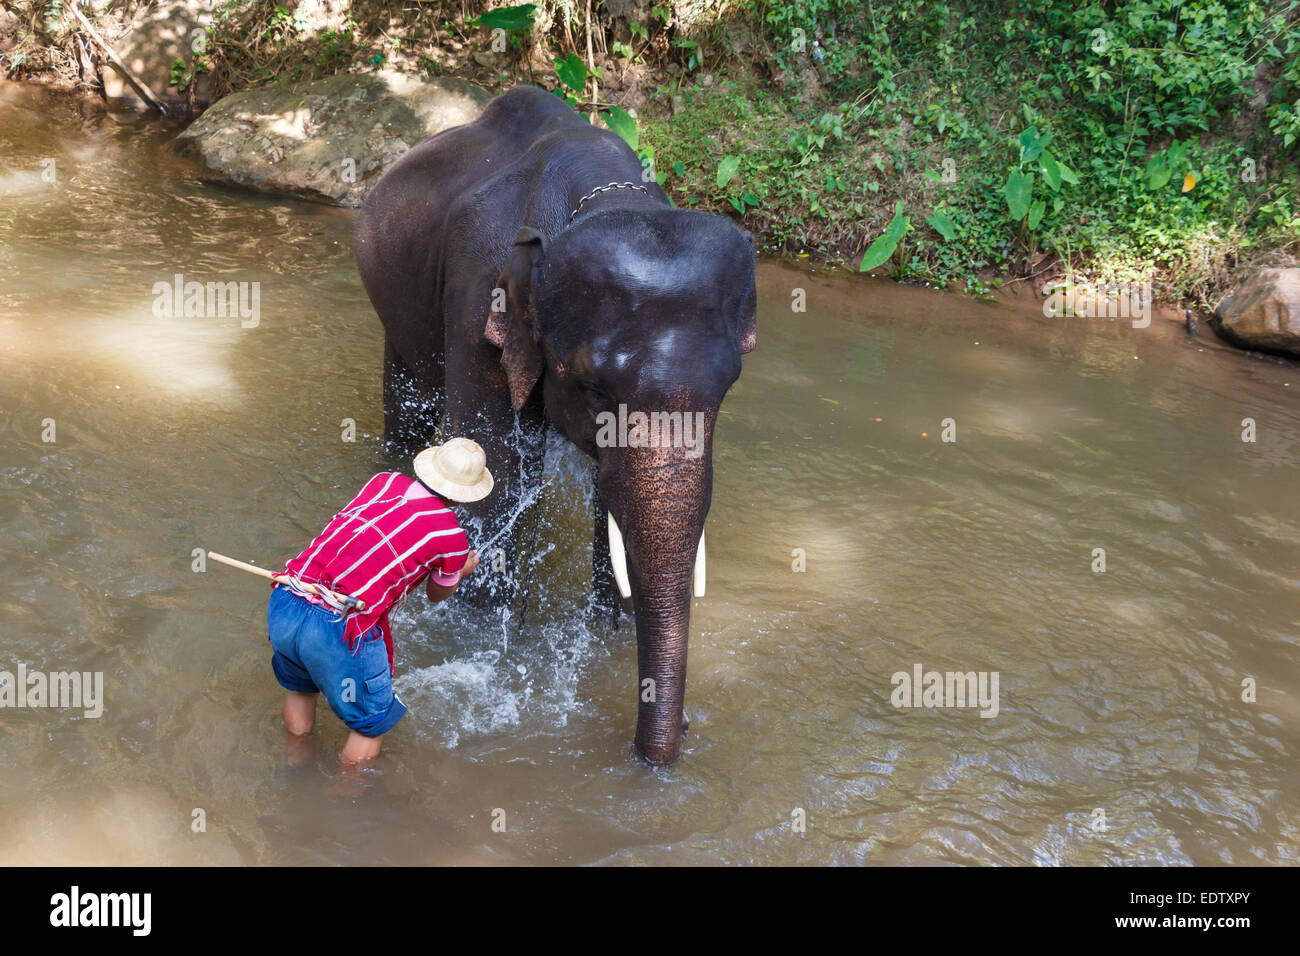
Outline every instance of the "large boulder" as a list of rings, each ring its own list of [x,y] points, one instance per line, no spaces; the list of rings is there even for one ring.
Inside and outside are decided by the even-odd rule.
[[[358,206],[386,168],[413,146],[439,131],[475,120],[492,95],[472,83],[454,78],[423,79],[390,72],[359,75],[341,74],[306,83],[277,85],[227,96],[211,106],[177,138],[181,152],[200,158],[205,168],[202,176],[211,181],[235,184],[267,192],[346,206]]]
[[[1218,305],[1211,323],[1215,331],[1232,344],[1245,348],[1282,354],[1300,359],[1300,268],[1263,268],[1253,274]]]
[[[112,43],[114,51],[131,71],[169,110],[180,105],[187,96],[171,84],[171,69],[176,60],[186,63],[185,72],[192,72],[196,48],[203,49],[206,43],[206,31],[212,17],[210,0],[158,0],[139,10],[123,36]],[[140,109],[151,108],[112,61],[105,61],[103,73],[105,95],[110,100]],[[202,105],[209,100],[209,77],[201,72],[195,80],[195,102]]]

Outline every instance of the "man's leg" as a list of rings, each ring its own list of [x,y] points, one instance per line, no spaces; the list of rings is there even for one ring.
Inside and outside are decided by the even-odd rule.
[[[315,722],[318,694],[289,691],[286,695],[283,713],[284,724],[289,734],[297,736],[305,736],[313,730]]]
[[[375,759],[380,754],[382,735],[375,737],[368,737],[355,731],[350,732],[341,755],[346,762],[354,764]]]

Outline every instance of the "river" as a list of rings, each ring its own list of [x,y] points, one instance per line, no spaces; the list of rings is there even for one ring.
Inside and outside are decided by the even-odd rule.
[[[1046,318],[1033,303],[990,303],[765,260],[759,267],[759,343],[723,407],[717,431],[707,596],[693,607],[687,698],[692,724],[678,765],[652,771],[631,755],[636,665],[632,626],[588,625],[582,613],[590,548],[581,460],[557,438],[538,519],[527,614],[480,613],[415,597],[394,616],[399,690],[410,709],[373,768],[359,775],[339,772],[343,727],[325,708],[305,751],[288,752],[265,631],[265,583],[215,564],[195,571],[197,548],[273,565],[296,553],[373,472],[399,466],[381,450],[381,332],[351,259],[351,212],[203,186],[172,153],[167,128],[22,86],[0,84],[0,555],[6,586],[0,671],[103,673],[102,716],[53,707],[0,709],[0,863],[236,864],[447,863],[1295,864],[1300,858],[1300,494],[1300,368],[1249,358],[1162,320],[1143,330],[1108,320]],[[894,675],[917,669],[998,676],[996,715],[971,707],[895,707]],[[257,283],[258,319],[166,316],[154,287],[180,273],[188,280]],[[806,291],[807,312],[791,310],[795,288]]]

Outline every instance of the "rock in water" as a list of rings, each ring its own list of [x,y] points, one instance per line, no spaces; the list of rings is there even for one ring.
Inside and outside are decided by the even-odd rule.
[[[1245,348],[1282,354],[1300,359],[1300,268],[1264,268],[1253,274],[1219,304],[1211,321],[1214,331],[1233,344]]]
[[[229,95],[215,103],[179,136],[177,145],[183,153],[199,157],[206,166],[203,178],[273,193],[346,206],[358,206],[387,167],[414,145],[444,129],[473,121],[492,96],[484,89],[457,78],[423,79],[390,72],[359,75],[337,75],[306,83],[278,85]]]

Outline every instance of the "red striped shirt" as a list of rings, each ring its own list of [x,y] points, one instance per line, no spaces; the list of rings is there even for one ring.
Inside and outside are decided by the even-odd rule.
[[[344,510],[340,511],[303,552],[286,563],[284,573],[356,598],[365,603],[366,611],[348,613],[343,638],[350,644],[378,624],[386,644],[390,665],[395,673],[394,654],[388,612],[432,572],[439,583],[448,583],[464,567],[469,550],[468,539],[450,508],[437,496],[407,497],[406,492],[418,483],[413,478],[394,472],[374,475]],[[324,604],[319,598],[307,597],[314,603]]]

